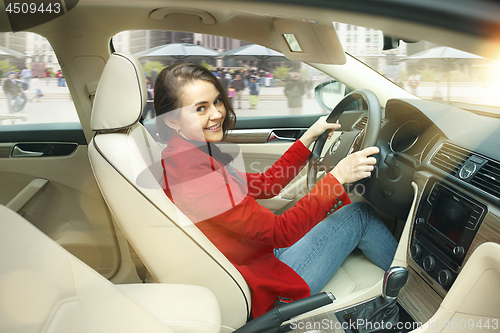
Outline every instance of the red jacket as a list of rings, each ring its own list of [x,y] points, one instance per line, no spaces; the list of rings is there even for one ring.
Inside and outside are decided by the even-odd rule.
[[[264,173],[258,174],[240,172],[226,166],[203,151],[194,144],[174,134],[162,154],[162,163],[164,170],[165,192],[174,203],[212,242],[230,261],[244,277],[252,292],[252,315],[256,318],[271,309],[277,296],[299,299],[310,295],[309,287],[297,273],[274,256],[273,249],[291,246],[324,218],[339,199],[345,204],[351,203],[343,188],[331,174],[324,177],[311,192],[282,214],[278,215],[257,203],[256,199],[268,198],[278,195],[281,189],[290,182],[307,162],[310,152],[300,141],[295,142],[274,165]]]

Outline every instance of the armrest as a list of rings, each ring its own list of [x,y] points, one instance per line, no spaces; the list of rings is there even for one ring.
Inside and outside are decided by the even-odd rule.
[[[204,287],[189,285],[154,283],[146,284],[126,284],[116,285],[116,287],[130,298],[161,320],[164,324],[177,333],[190,333],[194,332],[209,333],[218,333],[221,329],[221,317],[218,303],[213,293]]]

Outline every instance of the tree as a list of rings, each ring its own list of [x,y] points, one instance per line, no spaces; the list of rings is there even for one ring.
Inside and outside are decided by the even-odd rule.
[[[3,75],[4,78],[11,69],[16,70],[17,70],[17,68],[16,66],[12,66],[9,62],[0,60],[0,69],[2,69]]]
[[[292,68],[277,66],[273,73],[276,79],[284,80],[285,79],[288,77],[289,73]]]
[[[201,66],[202,66],[208,69],[213,72],[213,71],[217,68],[209,64],[204,60],[203,60],[201,64]]]
[[[159,61],[151,61],[153,62],[148,62],[145,64],[144,64],[143,68],[147,75],[147,76],[151,77],[151,73],[155,67],[157,69],[158,73],[161,72],[162,69],[166,67],[164,64]]]

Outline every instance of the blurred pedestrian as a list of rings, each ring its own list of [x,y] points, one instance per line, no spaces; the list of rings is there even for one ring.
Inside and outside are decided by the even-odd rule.
[[[156,82],[156,79],[158,75],[158,72],[157,67],[154,67],[151,73],[151,80],[153,84]]]
[[[227,94],[228,90],[229,81],[226,77],[225,73],[221,71],[218,71],[217,74],[218,74],[217,76],[219,80],[219,81],[226,92]]]
[[[238,103],[238,108],[240,109],[242,108],[241,104],[243,91],[245,88],[244,80],[242,79],[240,74],[235,75],[235,79],[231,82],[231,86],[235,89],[235,105],[237,101]]]
[[[152,119],[155,117],[154,100],[154,83],[151,77],[146,77],[145,80],[146,80],[147,92],[147,102],[145,107],[142,113],[141,121],[147,120],[148,119]]]
[[[44,74],[46,82],[46,86],[48,86],[50,82],[51,74],[50,70],[49,69],[45,69],[44,72]]]
[[[21,111],[24,109],[26,102],[27,104],[28,99],[25,93],[29,86],[22,78],[23,77],[19,74],[17,77],[16,82],[19,88],[20,93],[18,94],[17,101],[17,106],[16,111]]]
[[[302,109],[302,97],[305,91],[303,82],[300,79],[299,73],[293,71],[290,75],[289,79],[286,83],[285,87],[284,92],[288,100],[288,106],[291,114],[297,114],[301,113]]]
[[[8,111],[12,113],[17,111],[18,104],[20,92],[20,88],[16,81],[16,76],[15,72],[9,72],[4,82],[3,87],[4,92],[6,96],[7,100]]]
[[[22,78],[27,85],[29,84],[29,81],[32,76],[32,72],[31,69],[24,67],[20,74]]]
[[[256,109],[257,106],[259,101],[259,96],[260,86],[258,82],[256,77],[251,77],[250,80],[249,86],[250,94],[249,99],[250,109]]]
[[[43,97],[43,94],[41,90],[40,84],[40,80],[37,75],[31,80],[29,88],[35,92],[35,95],[31,98],[31,102],[35,101],[40,102],[41,97]]]
[[[60,70],[56,73],[56,77],[58,80],[58,86],[61,87],[65,87],[65,80],[63,75],[62,70]]]
[[[233,105],[233,100],[235,96],[236,92],[234,88],[233,89],[230,83],[228,86],[228,98],[231,105],[232,107]]]
[[[313,86],[313,81],[311,76],[309,74],[306,78],[304,83],[305,89],[307,93],[307,98],[311,98]]]

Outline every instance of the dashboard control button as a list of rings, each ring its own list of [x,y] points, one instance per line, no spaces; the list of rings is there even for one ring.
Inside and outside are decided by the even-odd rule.
[[[419,259],[422,255],[422,249],[420,245],[418,244],[413,244],[410,248],[410,254],[413,259]]]
[[[453,249],[453,251],[454,255],[458,257],[459,258],[463,257],[465,253],[465,251],[464,247],[460,246],[455,246]]]
[[[423,225],[425,223],[425,219],[421,217],[416,219],[416,224],[419,225]]]
[[[423,261],[423,268],[428,272],[429,272],[433,271],[436,266],[436,261],[434,257],[430,255],[426,257],[425,257]]]
[[[453,275],[451,271],[447,269],[444,269],[440,271],[438,275],[438,280],[440,284],[444,287],[450,287],[453,281]]]

